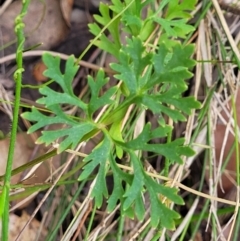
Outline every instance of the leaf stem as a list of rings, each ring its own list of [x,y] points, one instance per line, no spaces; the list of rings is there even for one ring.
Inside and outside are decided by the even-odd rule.
[[[121,209],[121,214],[122,212],[119,222],[119,224],[117,236],[117,241],[121,241],[123,236],[123,232],[125,217],[124,213]]]
[[[23,32],[24,26],[23,19],[27,12],[28,6],[31,0],[22,0],[22,8],[20,14],[16,17],[15,22],[15,32],[17,36],[17,46],[16,55],[17,69],[14,74],[14,78],[16,83],[15,92],[15,96],[13,116],[12,126],[11,130],[9,150],[4,182],[3,190],[0,197],[0,213],[2,221],[2,241],[8,241],[8,235],[9,213],[9,200],[10,182],[12,166],[13,162],[14,152],[16,139],[18,124],[18,119],[20,104],[21,92],[22,72],[24,71],[23,66],[23,60],[22,56],[24,43],[25,42],[24,31]]]

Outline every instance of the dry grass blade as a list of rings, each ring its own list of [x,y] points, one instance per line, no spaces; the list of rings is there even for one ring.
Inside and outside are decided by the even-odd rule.
[[[0,8],[0,17],[2,14],[12,2],[14,0],[6,0],[2,6]]]
[[[229,42],[233,51],[236,56],[239,61],[240,59],[240,53],[238,48],[229,30],[229,28],[224,17],[223,12],[222,12],[218,2],[217,0],[212,0],[214,6],[216,10],[216,11],[221,23],[226,35]]]

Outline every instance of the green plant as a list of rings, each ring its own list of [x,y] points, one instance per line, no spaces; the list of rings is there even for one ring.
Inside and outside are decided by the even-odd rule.
[[[18,119],[20,103],[21,94],[22,72],[24,71],[23,66],[23,61],[22,54],[24,50],[24,44],[25,40],[24,31],[23,32],[24,26],[23,19],[27,12],[28,6],[31,0],[24,0],[20,14],[16,17],[15,22],[15,27],[14,31],[17,36],[17,46],[16,55],[17,69],[14,74],[14,79],[16,84],[15,91],[15,95],[14,108],[12,124],[11,131],[10,140],[10,144],[8,153],[8,157],[5,175],[4,181],[4,185],[0,197],[0,215],[2,223],[2,240],[8,240],[8,234],[9,212],[9,200],[10,182],[12,166],[16,139],[18,123]]]
[[[74,149],[80,142],[87,141],[99,134],[103,137],[88,156],[83,160],[85,165],[78,180],[86,180],[98,166],[95,184],[92,190],[92,196],[95,200],[97,207],[101,207],[104,197],[108,199],[108,211],[111,212],[120,201],[122,214],[132,218],[136,215],[139,220],[143,219],[145,211],[144,194],[149,193],[151,208],[151,224],[154,228],[159,225],[172,230],[175,226],[175,220],[181,216],[169,207],[171,203],[184,204],[182,198],[177,194],[178,190],[156,180],[149,176],[144,168],[144,159],[149,158],[142,153],[150,153],[163,156],[166,160],[164,174],[168,176],[169,166],[174,163],[183,164],[182,157],[193,155],[192,149],[184,143],[184,138],[171,140],[173,127],[165,123],[165,118],[171,118],[174,122],[186,121],[186,116],[191,114],[192,109],[199,108],[200,104],[192,97],[183,97],[183,93],[188,89],[186,80],[193,76],[189,70],[194,67],[195,61],[191,59],[194,49],[194,45],[182,45],[179,40],[184,38],[195,29],[186,23],[190,17],[189,11],[193,10],[196,1],[188,0],[181,1],[175,0],[162,0],[155,11],[155,1],[112,0],[112,6],[100,4],[100,15],[95,17],[96,23],[90,24],[90,30],[96,37],[91,43],[114,56],[118,60],[110,66],[116,73],[114,77],[120,81],[119,85],[105,88],[109,81],[103,70],[99,70],[95,77],[88,76],[88,84],[91,94],[89,101],[85,102],[73,94],[72,81],[79,68],[78,63],[82,56],[77,60],[72,56],[67,60],[64,74],[60,69],[60,59],[47,53],[42,56],[47,69],[44,74],[49,78],[55,81],[62,88],[62,93],[57,92],[44,85],[39,90],[43,97],[36,101],[43,105],[51,115],[47,115],[35,107],[22,115],[26,119],[35,123],[27,132],[31,133],[45,126],[58,123],[65,125],[65,129],[44,131],[36,143],[44,143],[48,145],[59,141],[58,153],[70,148]],[[147,110],[158,118],[158,124],[157,128],[152,128],[150,123],[146,124],[138,136],[134,138],[134,120],[131,128],[123,128],[125,115],[128,109],[133,107],[137,114]],[[64,112],[62,104],[78,107],[81,112],[81,117],[71,116]],[[124,158],[128,160],[133,172],[122,171],[116,160]],[[106,176],[109,171],[113,173],[114,187],[112,192],[109,196],[106,181]],[[99,119],[95,121],[95,114],[103,107],[107,108]],[[166,144],[153,144],[156,138],[167,138]],[[123,32],[126,36],[123,44],[121,38]],[[156,36],[155,32],[162,33]],[[141,17],[145,14],[145,18]]]

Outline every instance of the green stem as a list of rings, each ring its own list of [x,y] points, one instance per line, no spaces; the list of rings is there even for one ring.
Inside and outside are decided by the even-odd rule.
[[[238,122],[237,117],[236,104],[233,96],[231,96],[232,107],[233,111],[234,124],[235,140],[235,144],[236,160],[236,164],[237,180],[237,184],[238,188],[240,184],[240,174],[239,167],[240,169],[239,160],[239,153],[238,136]]]
[[[169,172],[169,168],[170,164],[169,158],[167,158],[165,159],[164,168],[164,176],[168,177]],[[167,143],[170,143],[172,138],[172,132],[170,132],[167,136]]]
[[[94,208],[93,208],[91,217],[90,218],[87,231],[85,235],[84,241],[87,241],[88,238],[93,224],[94,219],[96,212],[97,207],[96,204],[94,204]]]
[[[234,125],[235,139],[235,143],[236,161],[236,170],[237,178],[236,176],[237,182],[237,192],[239,191],[240,181],[240,173],[239,156],[239,152],[238,135],[238,124],[237,115],[236,104],[233,96],[231,96],[232,107],[233,111]],[[240,212],[239,207],[236,207],[235,210],[236,213],[237,211],[237,219],[236,217],[237,222],[236,222],[234,235],[233,239],[234,241],[238,240],[240,223]],[[238,201],[238,198],[237,199]]]
[[[123,210],[121,210],[121,214],[122,213],[120,217],[117,236],[117,241],[121,241],[123,236],[124,223],[125,219],[125,215],[123,214]]]
[[[23,30],[24,28],[23,17],[26,15],[28,6],[31,0],[23,0],[22,5],[22,9],[20,13],[15,20],[15,32],[17,36],[17,48],[16,55],[17,69],[14,74],[14,78],[16,82],[14,107],[13,116],[12,127],[11,132],[9,149],[8,153],[8,157],[5,175],[3,190],[0,197],[0,213],[2,221],[2,241],[8,241],[8,235],[9,213],[9,200],[10,182],[12,166],[13,162],[14,152],[16,139],[18,124],[18,119],[20,104],[21,91],[22,73],[24,71],[23,67],[23,63],[22,56],[24,43],[25,39]]]

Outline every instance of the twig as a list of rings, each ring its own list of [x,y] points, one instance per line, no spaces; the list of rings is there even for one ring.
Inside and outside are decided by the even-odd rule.
[[[3,13],[12,2],[14,0],[6,0],[3,4],[0,9],[0,17]]]
[[[66,60],[69,58],[69,55],[52,51],[34,50],[30,51],[28,51],[23,53],[23,57],[30,57],[37,56],[41,56],[46,52],[47,52],[54,56],[59,56],[61,59]],[[79,63],[80,66],[82,66],[95,70],[99,70],[100,68],[99,66],[82,60]],[[16,55],[15,54],[11,54],[0,58],[0,64],[2,64],[6,62],[11,61],[16,59]],[[113,70],[106,68],[102,68],[104,71],[110,74],[114,74],[115,73]]]

